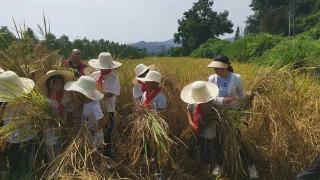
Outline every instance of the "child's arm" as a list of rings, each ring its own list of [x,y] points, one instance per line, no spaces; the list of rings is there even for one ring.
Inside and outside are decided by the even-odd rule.
[[[99,120],[96,127],[96,131],[100,131],[98,130],[102,129],[106,127],[108,122],[105,117],[104,115],[100,120],[99,118]]]
[[[189,111],[187,113],[188,123],[191,127],[195,127],[194,126],[193,117],[192,119],[193,116],[191,112]]]

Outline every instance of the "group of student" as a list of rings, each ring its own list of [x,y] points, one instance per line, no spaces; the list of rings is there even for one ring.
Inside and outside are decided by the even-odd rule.
[[[26,117],[32,107],[25,103],[11,103],[12,96],[17,97],[30,93],[36,88],[45,96],[53,110],[64,122],[67,128],[63,133],[68,133],[78,122],[72,122],[73,117],[81,114],[81,122],[85,124],[90,132],[92,143],[97,150],[108,157],[113,158],[112,135],[115,125],[115,113],[116,99],[120,94],[120,86],[119,77],[116,71],[122,64],[114,60],[111,54],[106,52],[99,53],[98,59],[92,59],[88,61],[88,66],[81,62],[81,50],[74,49],[70,57],[62,63],[64,67],[72,70],[51,70],[36,80],[20,77],[16,73],[9,70],[0,70],[0,86],[1,118],[4,125],[9,125],[21,118]],[[209,76],[208,81],[195,81],[184,87],[181,92],[180,97],[187,105],[187,120],[197,136],[197,143],[194,145],[199,147],[201,156],[201,173],[206,173],[210,171],[217,175],[223,174],[223,142],[218,139],[223,136],[217,128],[218,114],[214,107],[219,106],[232,109],[238,108],[240,100],[244,97],[243,87],[240,75],[234,72],[227,56],[218,56],[207,67],[215,70],[215,74]],[[7,163],[10,170],[10,177],[17,179],[17,172],[24,170],[31,172],[37,145],[36,140],[37,136],[43,134],[48,162],[53,159],[60,153],[62,145],[61,128],[53,123],[47,125],[45,130],[40,134],[32,125],[21,127],[9,136],[4,150],[0,151],[0,173],[5,173]],[[135,82],[132,95],[135,102],[151,111],[158,113],[164,112],[168,108],[166,94],[161,87],[162,75],[150,66],[140,64],[135,67]],[[251,179],[257,179],[259,176],[253,161],[242,142],[241,143],[241,157],[247,166],[247,172]]]

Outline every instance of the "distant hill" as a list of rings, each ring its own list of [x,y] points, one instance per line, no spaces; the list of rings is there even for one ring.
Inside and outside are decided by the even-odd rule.
[[[173,39],[171,39],[166,41],[160,42],[149,42],[141,41],[134,43],[128,45],[139,49],[146,49],[147,53],[152,54],[156,54],[163,53],[163,52],[168,50],[173,47],[178,47],[181,45],[174,43]]]

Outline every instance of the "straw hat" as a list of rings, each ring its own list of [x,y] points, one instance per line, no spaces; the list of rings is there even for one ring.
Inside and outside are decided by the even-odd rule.
[[[102,52],[101,54],[100,52],[98,59],[93,59],[89,60],[88,64],[92,67],[98,69],[114,69],[119,67],[123,64],[122,63],[115,61],[113,61],[113,59],[110,53],[106,52]]]
[[[149,71],[146,76],[145,78],[136,78],[137,80],[144,81],[144,82],[151,81],[156,82],[160,84],[161,82],[162,76],[159,72],[155,71]]]
[[[75,79],[75,77],[72,71],[66,70],[50,70],[36,82],[36,86],[37,85],[41,94],[47,95],[48,91],[46,84],[47,80],[56,75],[58,75],[62,76],[65,82],[71,81]]]
[[[16,97],[22,96],[23,94],[27,94],[31,92],[33,89],[35,84],[34,83],[31,79],[20,77],[14,72],[12,71],[6,71],[2,73],[1,72],[0,77],[0,102],[9,102],[11,98]]]
[[[143,74],[148,70],[149,70],[150,66],[149,67],[143,64],[138,64],[135,68],[134,72],[135,71],[136,78],[137,77]]]
[[[80,93],[84,95],[90,99],[96,101],[101,101],[99,100],[103,99],[104,95],[98,91],[97,92],[96,86],[96,82],[92,77],[88,76],[82,76],[76,81],[71,81],[65,84],[64,89],[67,91],[75,91]]]
[[[210,101],[217,97],[219,92],[219,89],[216,84],[205,81],[196,81],[184,87],[181,92],[180,96],[183,101],[189,104],[196,104],[205,103]]]
[[[86,67],[84,70],[84,75],[87,76],[91,76],[92,73],[97,71],[97,69],[92,67]]]

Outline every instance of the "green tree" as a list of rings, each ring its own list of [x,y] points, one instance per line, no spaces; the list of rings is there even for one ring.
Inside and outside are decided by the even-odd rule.
[[[246,34],[264,32],[278,34],[288,35],[289,26],[288,28],[289,19],[290,5],[290,0],[252,0],[250,6],[255,13],[247,18],[245,32]],[[318,12],[320,8],[320,0],[291,0],[291,10],[294,18],[292,20],[292,25],[294,25],[294,29],[291,29],[296,33],[300,33],[306,30],[304,27],[305,23],[304,18]],[[318,22],[318,18],[314,23]]]
[[[39,42],[39,39],[38,38],[32,29],[28,27],[27,30],[26,29],[23,33],[22,31],[22,35],[23,39],[29,39],[35,42],[35,43]]]
[[[219,14],[212,9],[213,1],[211,0],[199,0],[198,2],[194,3],[193,7],[184,13],[182,18],[178,22],[179,26],[178,28],[178,32],[174,34],[174,42],[182,44],[183,52],[184,55],[188,55],[195,49],[208,40],[208,39],[216,37],[225,33],[233,33],[232,27],[233,27],[232,21],[228,20],[228,15],[229,15],[228,11],[223,11],[225,12]]]
[[[16,39],[16,38],[12,32],[10,31],[9,30],[6,26],[1,26],[0,29],[0,51],[3,51],[9,47],[11,43],[15,41]]]

